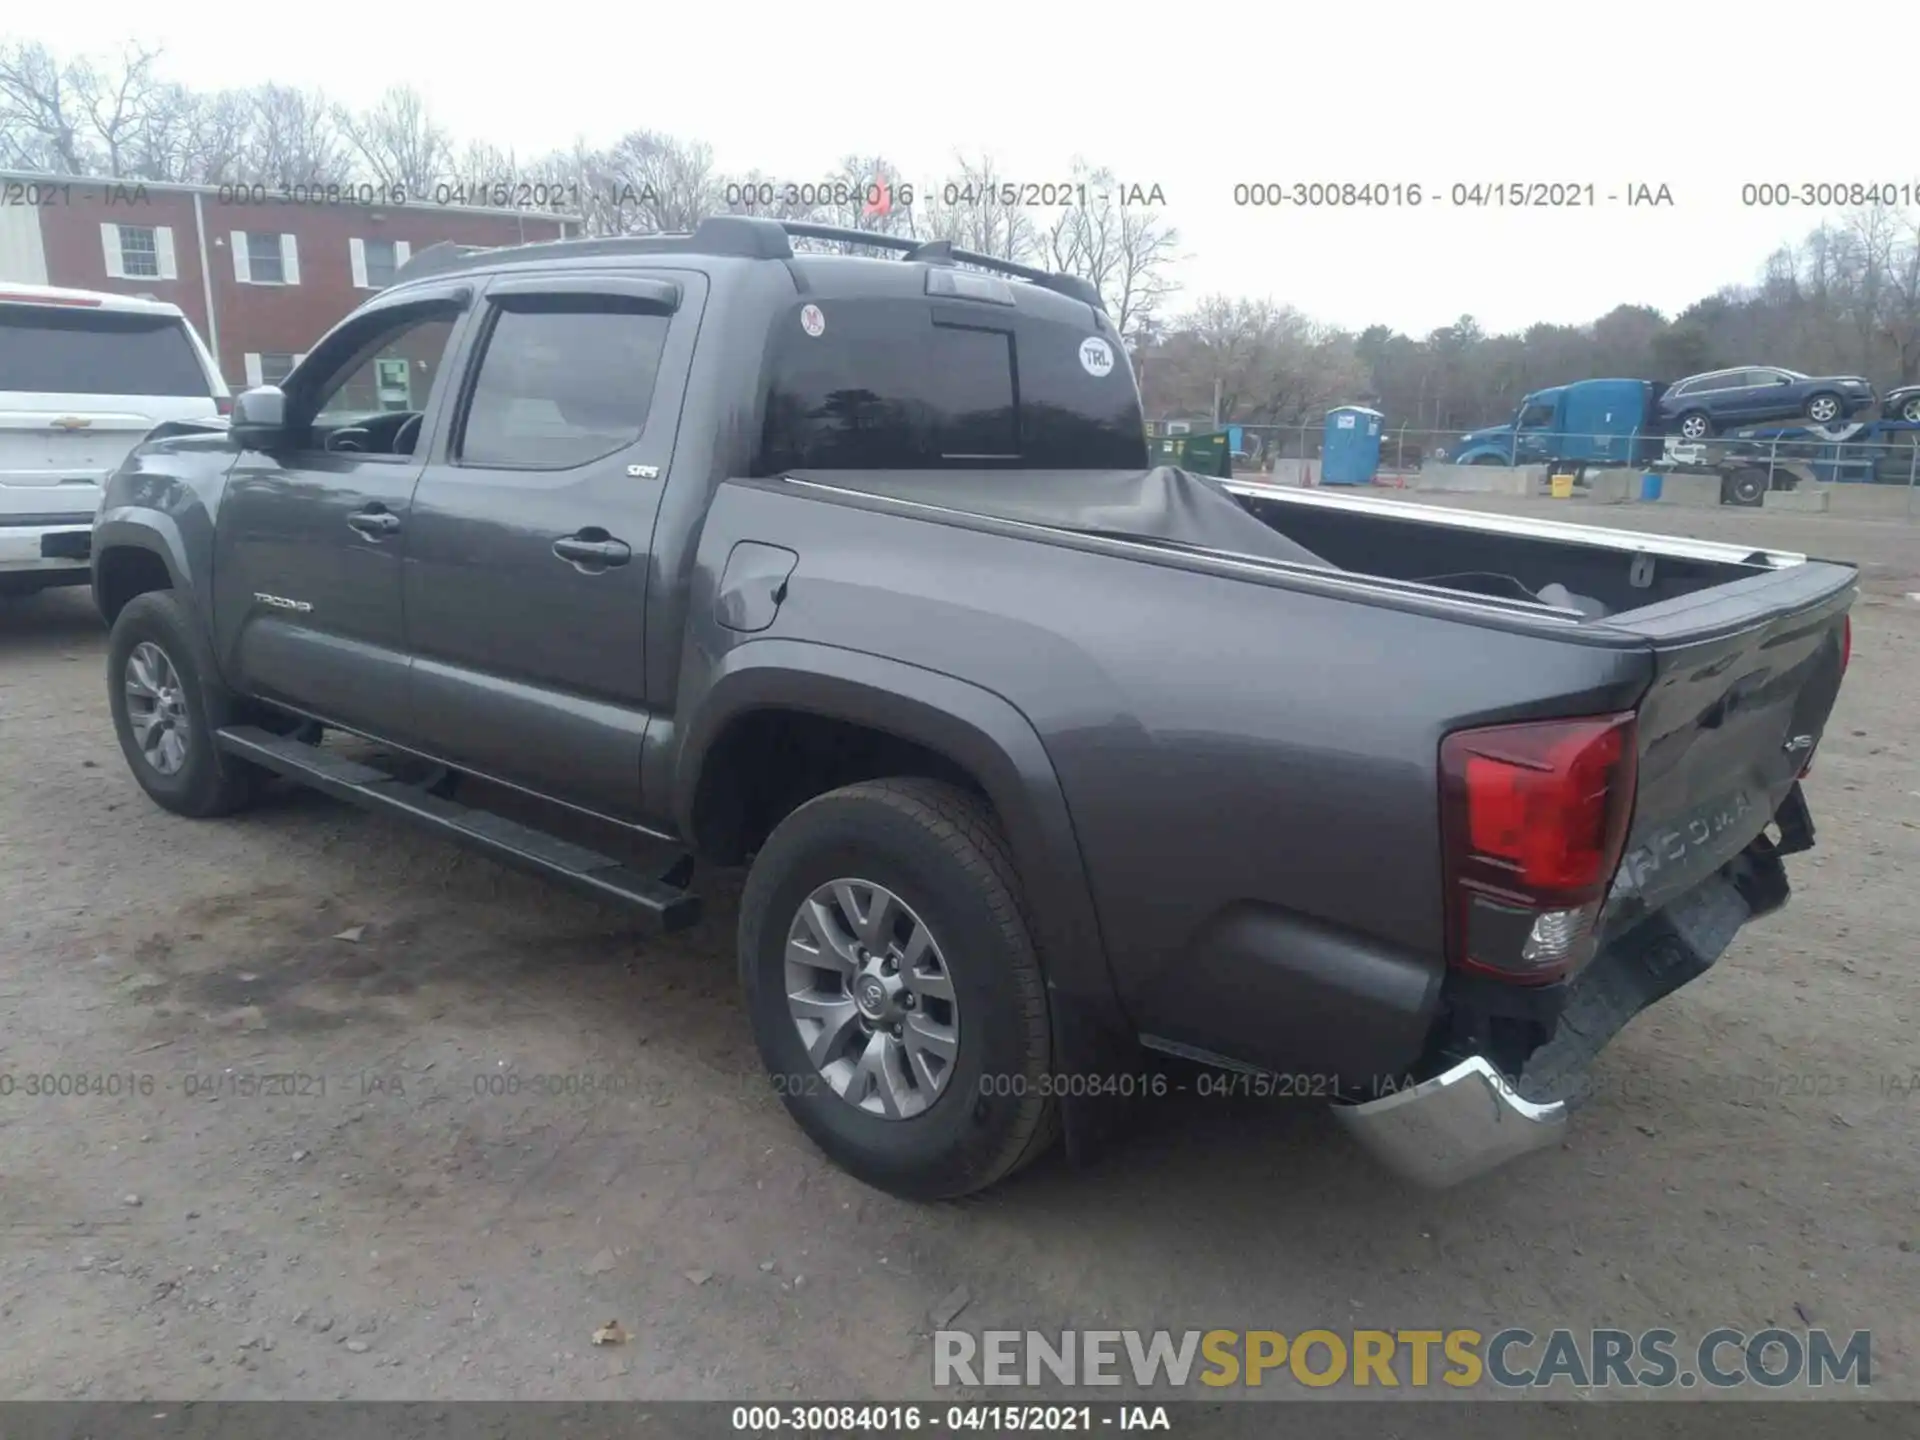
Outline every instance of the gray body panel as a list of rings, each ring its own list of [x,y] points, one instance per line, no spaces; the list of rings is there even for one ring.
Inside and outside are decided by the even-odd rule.
[[[94,549],[97,594],[116,548],[150,550],[204,616],[227,685],[656,835],[688,840],[708,753],[736,718],[771,707],[879,728],[941,754],[977,779],[1007,829],[1046,961],[1057,1034],[1087,1028],[1294,1073],[1364,1076],[1404,1071],[1429,1045],[1446,978],[1437,759],[1442,734],[1464,725],[1648,708],[1637,846],[1648,847],[1720,793],[1750,793],[1755,835],[1794,778],[1772,731],[1823,724],[1832,695],[1807,684],[1853,591],[1848,569],[1813,562],[1605,620],[1288,562],[1282,545],[1258,559],[1065,531],[1035,514],[977,515],[941,496],[867,493],[847,477],[747,480],[770,325],[809,285],[799,265],[712,256],[570,260],[568,276],[671,275],[686,286],[645,436],[598,471],[532,487],[446,469],[455,384],[435,387],[415,458],[296,482],[219,433],[150,442],[110,482]],[[554,540],[589,524],[631,544],[632,564],[584,577],[547,553]],[[366,543],[341,518],[377,493],[406,520],[395,543]],[[256,590],[312,601],[312,618],[254,604]],[[469,364],[477,321],[456,331],[445,373]],[[498,276],[552,272],[505,255]],[[387,291],[376,304],[401,303],[439,281]],[[1093,1048],[1062,1041],[1063,1064],[1085,1063]],[[490,280],[471,277],[477,315]],[[1074,306],[1051,293],[1021,303]]]

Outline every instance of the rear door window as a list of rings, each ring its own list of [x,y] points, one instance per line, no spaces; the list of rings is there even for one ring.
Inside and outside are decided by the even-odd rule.
[[[811,326],[801,305],[778,323],[769,364],[767,410],[755,474],[805,469],[1145,468],[1146,442],[1136,393],[1117,343],[1103,337],[1107,364],[1083,362],[1082,347],[1095,334],[1091,328],[1040,320],[1007,307],[897,297],[823,301]]]
[[[671,317],[614,295],[515,297],[513,308],[500,310],[488,339],[468,405],[457,453],[462,465],[526,469],[566,469],[605,457],[636,443],[646,424]]]
[[[212,397],[212,384],[179,318],[111,311],[0,304],[0,391],[117,396]]]

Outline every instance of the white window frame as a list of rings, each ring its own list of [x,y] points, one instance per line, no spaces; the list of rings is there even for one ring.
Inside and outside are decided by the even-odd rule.
[[[279,232],[278,237],[283,275],[281,281],[257,280],[252,276],[248,233],[267,235],[275,232],[251,232],[237,230],[229,233],[236,282],[244,284],[258,284],[268,286],[296,286],[300,284],[297,238],[291,232]]]
[[[171,227],[158,225],[144,226],[123,226],[116,222],[100,222],[100,228],[105,274],[112,279],[172,281],[178,278],[176,255]],[[157,275],[130,275],[126,269],[123,229],[150,230],[154,238]]]
[[[354,288],[370,290],[381,288],[371,284],[368,277],[366,254],[367,239],[357,237],[349,239],[349,256]],[[410,243],[402,240],[388,241],[393,246],[395,275],[409,262],[411,255]]]
[[[269,382],[264,379],[264,358],[267,353],[289,354],[292,364],[290,368],[296,368],[306,359],[306,352],[246,352],[243,357],[243,363],[247,388],[251,388],[270,383],[279,384],[279,381]]]

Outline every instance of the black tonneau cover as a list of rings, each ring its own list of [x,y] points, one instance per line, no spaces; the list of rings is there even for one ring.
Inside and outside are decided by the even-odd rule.
[[[1171,466],[1141,471],[1041,470],[791,471],[791,477],[898,500],[1075,531],[1133,537],[1324,568],[1334,568],[1321,557],[1274,530],[1246,510],[1219,481]]]

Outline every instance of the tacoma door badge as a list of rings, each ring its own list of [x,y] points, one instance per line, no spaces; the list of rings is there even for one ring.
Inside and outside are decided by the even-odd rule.
[[[313,608],[310,602],[302,601],[255,591],[254,598],[257,602],[276,608],[299,613],[309,613]]]

